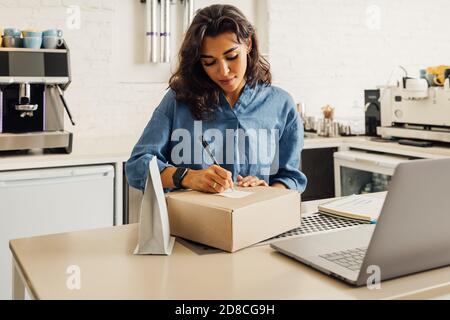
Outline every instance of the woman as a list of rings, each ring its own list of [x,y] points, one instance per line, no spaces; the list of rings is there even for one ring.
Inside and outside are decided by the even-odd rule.
[[[186,34],[179,53],[179,67],[169,81],[170,89],[154,113],[126,164],[126,172],[129,184],[144,191],[149,162],[153,157],[157,158],[163,187],[167,189],[183,188],[212,193],[222,192],[237,185],[242,187],[263,186],[294,189],[302,192],[306,185],[306,177],[299,170],[301,150],[303,146],[303,128],[292,99],[285,91],[271,85],[271,76],[268,63],[260,54],[254,28],[237,8],[229,5],[212,5],[197,12]]]

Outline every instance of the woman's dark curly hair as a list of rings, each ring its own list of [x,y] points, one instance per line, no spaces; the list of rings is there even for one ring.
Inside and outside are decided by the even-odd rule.
[[[270,65],[260,54],[254,27],[250,23],[239,9],[230,5],[221,5],[215,4],[202,9],[195,16],[185,35],[179,54],[179,69],[170,77],[169,86],[176,94],[176,99],[186,104],[195,118],[199,120],[206,120],[211,118],[219,102],[221,88],[212,81],[204,70],[200,60],[203,40],[206,36],[214,37],[230,31],[236,35],[239,43],[244,43],[250,38],[252,42],[251,50],[247,57],[246,83],[252,87],[259,83],[270,85],[271,81]]]

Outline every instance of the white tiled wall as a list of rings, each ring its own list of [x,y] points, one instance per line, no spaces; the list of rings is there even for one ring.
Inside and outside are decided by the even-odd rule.
[[[363,90],[387,82],[396,65],[402,64],[415,76],[423,66],[448,63],[450,44],[448,40],[448,13],[450,9],[450,0],[432,0],[427,2],[420,0],[267,0],[267,17],[253,17],[252,13],[264,14],[266,7],[261,7],[261,0],[225,1],[240,4],[251,19],[259,19],[260,29],[268,30],[268,51],[276,84],[291,92],[295,100],[307,103],[307,113],[318,116],[323,105],[330,104],[336,108],[336,118],[349,120],[356,128],[363,129],[363,114],[362,110]],[[77,134],[86,136],[139,134],[164,93],[167,83],[155,83],[152,79],[152,71],[148,72],[149,81],[142,81],[142,68],[138,77],[127,75],[127,81],[121,82],[117,75],[117,58],[115,48],[122,35],[118,38],[117,26],[126,23],[134,23],[138,15],[142,15],[142,10],[133,9],[131,14],[120,9],[124,1],[134,3],[140,0],[0,0],[0,27],[15,26],[21,28],[33,27],[38,29],[53,27],[62,28],[71,51],[73,82],[65,95],[78,125],[73,129],[67,121],[67,129]],[[66,25],[72,14],[69,10],[72,5],[79,6],[81,14],[81,28],[72,30]],[[221,1],[197,0],[198,6]],[[396,70],[390,78],[394,79],[402,73]]]

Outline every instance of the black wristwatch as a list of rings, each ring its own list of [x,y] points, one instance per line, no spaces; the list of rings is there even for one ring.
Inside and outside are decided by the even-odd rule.
[[[184,187],[181,184],[183,179],[186,175],[189,170],[190,169],[186,168],[178,167],[172,177],[175,187],[180,189]]]

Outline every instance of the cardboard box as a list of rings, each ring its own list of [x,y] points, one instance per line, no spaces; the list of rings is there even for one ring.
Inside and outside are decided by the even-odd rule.
[[[275,188],[261,187],[241,188],[240,190],[253,193],[247,197],[238,199],[230,198],[194,191],[179,191],[168,193],[166,197],[167,201],[171,234],[177,236],[227,251],[232,252],[249,246],[300,226],[300,194],[296,191]]]

